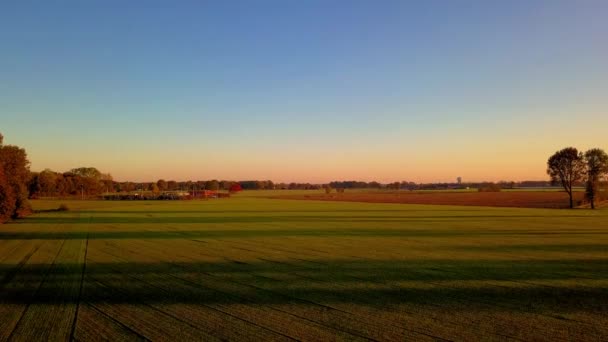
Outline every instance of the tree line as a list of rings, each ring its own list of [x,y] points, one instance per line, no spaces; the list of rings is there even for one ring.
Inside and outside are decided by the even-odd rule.
[[[607,196],[601,193],[600,185],[602,181],[608,174],[608,155],[604,150],[597,148],[590,149],[585,152],[580,152],[574,147],[568,147],[554,153],[549,158],[547,162],[547,173],[550,177],[553,183],[561,185],[568,194],[570,208],[574,208],[573,196],[574,186],[583,182],[585,185],[585,197],[589,202],[592,209],[595,209],[596,202],[602,195]]]
[[[193,191],[208,190],[217,191],[221,190],[230,191],[237,183],[242,190],[298,189],[304,190],[315,189],[320,189],[322,185],[316,185],[308,183],[275,183],[270,180],[258,180],[238,181],[224,180],[180,181],[159,179],[155,182],[133,182],[129,181],[119,182],[112,180],[111,174],[104,174],[92,167],[83,167],[64,172],[57,172],[47,169],[41,172],[31,172],[27,187],[31,198],[46,197],[59,197],[78,196],[89,197],[99,195],[103,193],[113,193],[143,191],[159,192],[172,191]]]
[[[599,199],[608,197],[608,189],[602,192],[601,185],[608,182],[608,154],[600,148],[591,149],[583,153],[572,147],[568,147],[554,153],[547,161],[547,172],[552,182],[536,181],[488,183],[462,183],[460,177],[456,183],[418,183],[404,181],[385,184],[374,181],[369,182],[357,181],[333,181],[326,184],[296,183],[275,183],[270,180],[231,181],[227,180],[189,181],[159,180],[155,182],[115,182],[109,173],[103,173],[93,167],[81,167],[72,169],[66,172],[57,172],[47,169],[40,172],[30,172],[26,151],[18,146],[4,144],[4,138],[0,133],[0,224],[10,219],[24,217],[33,211],[27,199],[41,197],[89,197],[107,193],[142,191],[160,192],[165,191],[229,190],[237,187],[248,190],[281,189],[289,190],[336,189],[340,192],[345,189],[366,188],[397,190],[456,189],[465,187],[495,189],[522,187],[541,187],[558,184],[562,186],[569,197],[570,208],[574,207],[573,194],[575,186],[585,185],[585,197],[592,209],[596,207],[596,203]]]
[[[114,187],[114,183],[110,174],[105,174],[93,167],[82,167],[72,169],[66,172],[57,172],[47,169],[40,172],[30,172],[27,186],[30,198],[47,197],[62,197],[73,196],[88,197],[97,195]]]

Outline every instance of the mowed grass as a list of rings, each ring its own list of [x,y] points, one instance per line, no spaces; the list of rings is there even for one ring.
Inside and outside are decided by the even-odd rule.
[[[437,340],[608,340],[608,210],[557,210],[303,201],[259,198],[252,192],[221,200],[197,201],[35,201],[33,206],[42,211],[22,221],[0,226],[0,340],[100,340]],[[71,212],[43,212],[56,207],[67,202]]]

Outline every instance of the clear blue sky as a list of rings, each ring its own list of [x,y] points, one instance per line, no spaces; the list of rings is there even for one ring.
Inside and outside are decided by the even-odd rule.
[[[48,167],[60,171],[79,166],[95,166],[120,180],[191,179],[225,178],[234,179],[270,178],[279,181],[326,181],[336,179],[442,181],[462,176],[465,180],[543,179],[547,155],[566,145],[608,148],[608,1],[262,1],[166,1],[4,1],[0,3],[0,129],[6,141],[27,148],[34,171]]]

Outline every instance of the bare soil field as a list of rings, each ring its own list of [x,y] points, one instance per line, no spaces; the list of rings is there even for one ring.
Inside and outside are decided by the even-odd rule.
[[[541,191],[475,192],[438,192],[433,191],[425,192],[416,192],[398,191],[384,192],[351,192],[327,194],[305,194],[276,196],[273,198],[330,201],[360,202],[375,203],[392,203],[415,204],[471,206],[508,207],[535,208],[568,208],[568,197],[565,192]],[[578,191],[575,195],[575,204],[581,202],[584,194]]]

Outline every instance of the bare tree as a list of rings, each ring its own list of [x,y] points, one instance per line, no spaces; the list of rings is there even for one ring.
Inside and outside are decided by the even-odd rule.
[[[592,209],[595,209],[595,203],[599,190],[599,186],[601,178],[608,173],[608,154],[600,148],[594,148],[585,152],[584,157],[586,164],[587,172],[586,193],[586,197],[589,201]]]
[[[573,188],[574,184],[582,179],[585,173],[585,166],[583,154],[578,152],[576,148],[572,147],[568,147],[554,153],[548,160],[547,165],[547,172],[553,183],[560,183],[569,196],[569,204],[570,208],[573,208]]]

